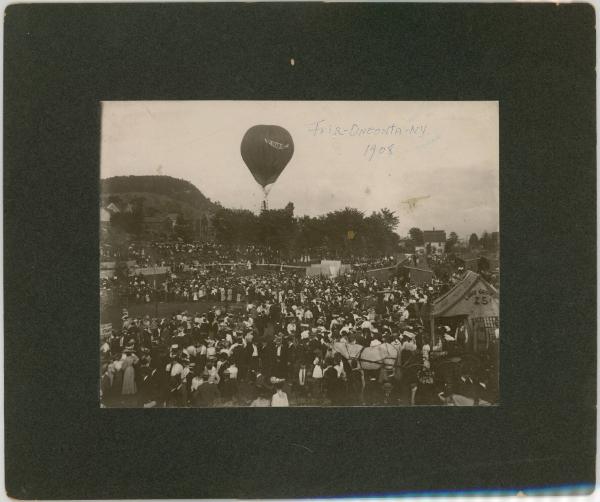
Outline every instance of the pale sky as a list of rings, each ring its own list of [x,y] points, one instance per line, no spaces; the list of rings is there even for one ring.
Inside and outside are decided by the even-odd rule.
[[[294,156],[269,192],[269,208],[282,208],[290,201],[294,203],[296,215],[317,215],[350,206],[369,214],[384,207],[394,210],[400,219],[397,233],[405,236],[411,227],[456,231],[461,239],[473,232],[497,231],[499,226],[499,129],[498,102],[306,101],[112,101],[103,103],[101,155],[101,176],[164,174],[188,180],[210,199],[227,207],[259,210],[263,194],[241,158],[240,145],[244,133],[255,124],[279,125],[289,130],[294,142]],[[402,201],[421,197],[413,207]]]

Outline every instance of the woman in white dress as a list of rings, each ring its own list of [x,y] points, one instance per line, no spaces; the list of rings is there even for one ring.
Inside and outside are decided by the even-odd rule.
[[[323,375],[323,371],[321,361],[317,356],[313,362],[313,367],[311,384],[311,391],[312,397],[321,398],[321,391]]]
[[[271,407],[289,407],[289,404],[287,394],[283,390],[281,381],[276,384],[276,391],[271,400]]]
[[[137,391],[137,387],[135,381],[135,371],[134,366],[138,363],[139,359],[133,351],[133,350],[128,348],[124,352],[122,360],[123,378],[122,395],[134,395]]]

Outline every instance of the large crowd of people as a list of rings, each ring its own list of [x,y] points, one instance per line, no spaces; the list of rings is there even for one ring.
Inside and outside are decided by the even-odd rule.
[[[122,326],[115,326],[103,336],[100,350],[102,404],[107,407],[130,406],[161,407],[351,405],[486,404],[497,400],[497,329],[484,353],[465,356],[468,336],[462,324],[439,326],[432,338],[425,318],[430,304],[462,278],[457,270],[446,280],[419,286],[404,282],[396,275],[384,281],[368,276],[358,267],[352,272],[335,277],[307,276],[280,271],[257,275],[242,265],[238,267],[222,266],[199,266],[186,273],[171,273],[159,281],[139,275],[127,278],[126,291],[141,302],[178,300],[190,303],[188,308],[175,311],[167,316],[122,316]],[[341,345],[384,346],[397,356],[392,364],[383,364],[377,369],[363,369],[360,359],[347,357],[335,348]],[[198,249],[175,243],[175,249],[194,255]],[[233,251],[217,257],[245,261]],[[119,278],[107,279],[107,288],[116,287]],[[216,257],[206,254],[205,262]],[[393,262],[386,258],[380,264]]]
[[[167,241],[145,242],[131,242],[125,251],[119,252],[109,246],[101,246],[101,256],[103,260],[123,260],[134,261],[137,267],[168,267],[175,271],[179,271],[207,264],[229,264],[233,263],[246,264],[272,264],[303,265],[319,262],[323,259],[338,259],[336,255],[331,255],[323,248],[317,248],[294,254],[289,254],[284,257],[267,246],[249,245],[245,246],[231,246],[210,242],[185,243],[176,241]],[[396,260],[395,256],[358,256],[350,255],[344,257],[344,261],[352,264],[356,267],[381,268],[393,265]]]
[[[170,242],[132,242],[123,257],[136,264],[134,269],[144,268],[148,269],[159,268],[169,272],[158,278],[150,274],[134,273],[130,275],[119,274],[117,270],[100,278],[101,295],[111,291],[125,297],[128,303],[149,303],[157,301],[176,301],[181,302],[211,300],[216,301],[242,301],[246,296],[247,284],[238,277],[257,265],[305,266],[319,261],[314,256],[323,256],[315,250],[312,255],[306,254],[299,255],[295,260],[284,261],[276,253],[269,251],[267,247],[255,246],[227,246],[208,242],[190,243]],[[355,271],[390,267],[398,262],[395,256],[361,257],[351,256],[347,258]],[[112,255],[110,248],[105,248],[102,255],[104,259]]]
[[[330,258],[324,249],[320,248],[292,255],[281,256],[279,252],[271,249],[267,246],[253,245],[240,245],[236,246],[220,244],[212,242],[201,242],[187,243],[176,241],[156,241],[150,242],[140,241],[130,243],[126,250],[116,250],[108,246],[101,247],[101,255],[103,260],[134,260],[139,267],[161,267],[165,266],[178,268],[195,263],[201,264],[212,263],[244,263],[248,262],[261,264],[285,262],[291,264],[304,264]]]

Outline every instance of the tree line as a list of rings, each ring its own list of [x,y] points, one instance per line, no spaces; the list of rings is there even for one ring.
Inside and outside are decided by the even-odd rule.
[[[499,248],[499,235],[497,232],[489,233],[486,231],[481,234],[481,237],[478,237],[476,233],[472,233],[469,239],[469,249],[475,249],[480,248],[487,251],[497,251]]]
[[[294,257],[304,254],[316,253],[322,256],[341,258],[353,256],[378,256],[391,255],[399,250],[399,237],[394,231],[399,221],[394,212],[385,208],[367,215],[357,209],[348,207],[316,217],[307,216],[295,217],[293,204],[289,203],[284,209],[264,210],[257,215],[248,210],[241,210],[221,208],[213,216],[212,225],[217,243],[234,245],[265,245],[285,256]]]
[[[112,195],[108,197],[108,203],[115,203],[120,209],[130,205],[130,210],[123,210],[117,213],[111,213],[110,222],[112,228],[126,233],[138,238],[149,232],[162,238],[179,238],[185,241],[190,241],[200,239],[206,240],[210,233],[209,217],[205,214],[198,218],[185,217],[180,208],[173,202],[172,212],[177,215],[174,223],[158,208],[146,205],[146,198],[142,196],[132,197],[127,204],[118,195]],[[162,218],[163,222],[160,228],[148,229],[144,222],[146,217],[155,217]]]
[[[386,208],[367,214],[354,208],[346,208],[315,217],[294,215],[294,205],[290,201],[284,209],[263,210],[259,215],[248,210],[219,207],[211,218],[204,214],[198,219],[189,219],[178,211],[176,221],[170,225],[165,218],[165,227],[157,232],[165,238],[178,238],[186,242],[211,239],[223,244],[244,246],[251,245],[267,246],[285,258],[293,259],[306,254],[316,256],[335,258],[348,258],[354,256],[388,256],[398,252],[414,252],[416,246],[424,246],[424,235],[421,229],[414,227],[409,230],[409,240],[403,240],[395,233],[399,220],[393,211]],[[148,231],[144,223],[144,217],[161,213],[158,209],[145,205],[145,197],[137,196],[129,200],[130,210],[111,215],[111,228],[139,238]],[[450,232],[443,251],[450,253],[467,248],[474,250],[497,251],[499,247],[498,233],[483,232],[480,237],[476,233],[471,234],[467,245],[460,245],[456,232]],[[108,201],[123,206],[123,202],[118,195],[110,195]]]

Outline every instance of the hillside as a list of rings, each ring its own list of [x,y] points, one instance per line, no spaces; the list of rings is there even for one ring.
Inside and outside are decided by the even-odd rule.
[[[101,198],[103,205],[116,200],[118,204],[132,202],[143,197],[144,213],[149,216],[156,214],[180,213],[189,218],[196,218],[205,214],[211,215],[221,206],[203,195],[201,191],[188,181],[167,176],[149,175],[147,176],[118,176],[101,180]]]

